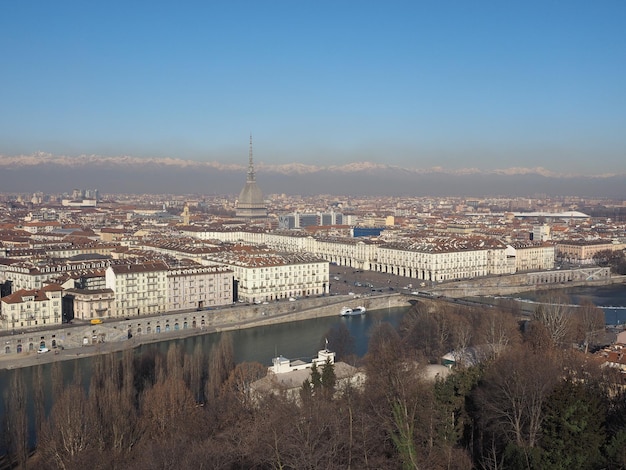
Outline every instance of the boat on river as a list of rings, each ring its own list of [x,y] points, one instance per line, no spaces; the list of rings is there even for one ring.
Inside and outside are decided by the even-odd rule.
[[[343,316],[356,316],[364,314],[366,312],[366,308],[362,306],[357,306],[359,307],[352,308],[345,306],[341,309],[340,315]]]

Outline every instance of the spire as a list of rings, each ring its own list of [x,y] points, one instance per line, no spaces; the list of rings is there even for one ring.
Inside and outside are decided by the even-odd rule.
[[[249,157],[249,163],[247,175],[247,181],[250,182],[254,182],[255,180],[255,176],[253,164],[253,160],[252,139],[252,134],[250,134],[250,138]]]

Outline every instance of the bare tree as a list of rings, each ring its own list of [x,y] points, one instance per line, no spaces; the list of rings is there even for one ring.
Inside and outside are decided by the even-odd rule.
[[[221,387],[228,378],[234,366],[234,357],[232,337],[226,333],[220,339],[219,343],[212,348],[209,356],[208,379],[205,388],[205,396],[207,400],[212,400],[219,396]]]
[[[449,351],[452,347],[451,343],[452,327],[454,320],[449,311],[438,309],[440,310],[414,310],[404,318],[400,329],[405,347],[427,358],[432,361],[438,361],[441,356]]]
[[[559,377],[559,365],[540,354],[534,352],[525,347],[518,347],[501,354],[487,371],[482,385],[477,391],[477,401],[482,411],[482,417],[493,434],[499,436],[505,443],[511,443],[523,450],[531,449],[537,446],[543,417],[543,406]],[[493,463],[498,461],[497,457],[492,459]]]
[[[336,324],[327,330],[325,334],[321,339],[320,344],[320,349],[325,348],[327,343],[330,350],[334,352],[338,361],[344,361],[348,358],[353,356],[355,352],[355,346],[354,339],[350,333],[345,323],[341,322]]]
[[[183,380],[175,380],[171,379],[158,382],[152,387],[144,392],[141,398],[141,412],[143,424],[146,430],[152,437],[159,438],[170,436],[189,430],[193,421],[193,414],[196,409],[196,402]]]
[[[84,388],[75,383],[65,388],[55,401],[52,407],[49,418],[43,428],[42,434],[38,448],[46,459],[53,460],[58,468],[70,468],[69,463],[81,454],[91,448],[97,440],[95,434],[98,429],[98,424],[90,410]]]
[[[468,319],[465,316],[457,315],[452,327],[452,341],[455,358],[456,363],[462,366],[466,366],[467,350],[471,344],[473,333],[473,328]]]
[[[203,402],[203,383],[204,377],[203,366],[206,362],[206,358],[201,345],[198,343],[195,347],[192,355],[186,354],[184,357],[183,368],[185,381],[198,403]]]
[[[588,352],[590,344],[594,344],[601,333],[604,332],[605,326],[605,316],[603,310],[593,304],[590,299],[584,298],[575,312],[575,317],[580,331],[580,335],[585,349],[584,348],[586,354]]]
[[[493,359],[506,350],[509,345],[520,343],[520,332],[519,327],[514,316],[506,311],[501,311],[493,309],[488,309],[482,313],[480,317],[478,330],[480,344],[486,344],[488,351],[489,359]]]
[[[5,424],[4,428],[5,436],[5,441],[8,455],[17,468],[26,468],[28,456],[28,421],[26,389],[22,374],[22,369],[18,369],[13,372],[8,390],[5,394],[5,414],[4,412]]]
[[[244,362],[237,365],[230,374],[222,390],[222,394],[228,394],[237,399],[241,405],[250,410],[253,403],[253,398],[251,392],[251,387],[252,383],[264,377],[267,373],[267,367],[260,363],[256,362]]]
[[[167,375],[168,379],[179,380],[183,380],[183,356],[181,347],[176,343],[174,343],[169,346],[167,353],[166,359],[166,363]]]
[[[132,362],[128,357],[123,358],[121,365],[113,354],[99,356],[94,362],[92,377],[89,393],[89,403],[90,409],[99,425],[98,442],[100,451],[112,451],[117,454],[128,453],[138,441],[141,435],[132,387]],[[131,370],[123,370],[130,367]]]
[[[572,310],[569,304],[571,302],[569,298],[561,293],[551,293],[541,298],[541,302],[537,307],[533,315],[533,320],[542,324],[545,328],[554,346],[562,346],[568,342],[572,337],[573,329]]]
[[[33,384],[33,401],[35,424],[35,435],[38,440],[45,420],[45,396],[43,372],[43,367],[39,363],[33,370],[33,376],[32,380]]]

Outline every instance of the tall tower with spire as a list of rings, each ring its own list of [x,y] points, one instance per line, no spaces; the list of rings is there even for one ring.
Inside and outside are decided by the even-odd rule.
[[[262,191],[256,186],[253,158],[252,135],[250,135],[249,158],[246,183],[240,193],[237,201],[236,216],[240,218],[253,219],[265,218],[267,215],[267,210],[264,203]]]

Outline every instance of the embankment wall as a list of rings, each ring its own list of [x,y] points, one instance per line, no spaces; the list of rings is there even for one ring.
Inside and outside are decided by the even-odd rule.
[[[251,305],[236,305],[210,310],[169,313],[156,316],[138,317],[116,320],[105,320],[102,324],[93,325],[89,323],[66,325],[50,329],[34,329],[13,334],[6,334],[0,337],[3,344],[0,350],[0,357],[33,355],[41,347],[69,350],[83,348],[88,346],[127,342],[129,348],[142,344],[218,331],[225,331],[334,315],[338,315],[342,306],[346,305],[352,307],[363,305],[369,310],[410,305],[407,298],[397,293],[357,298],[350,296],[335,296],[301,299],[294,302],[284,301]],[[104,349],[123,349],[123,347],[116,347]]]

